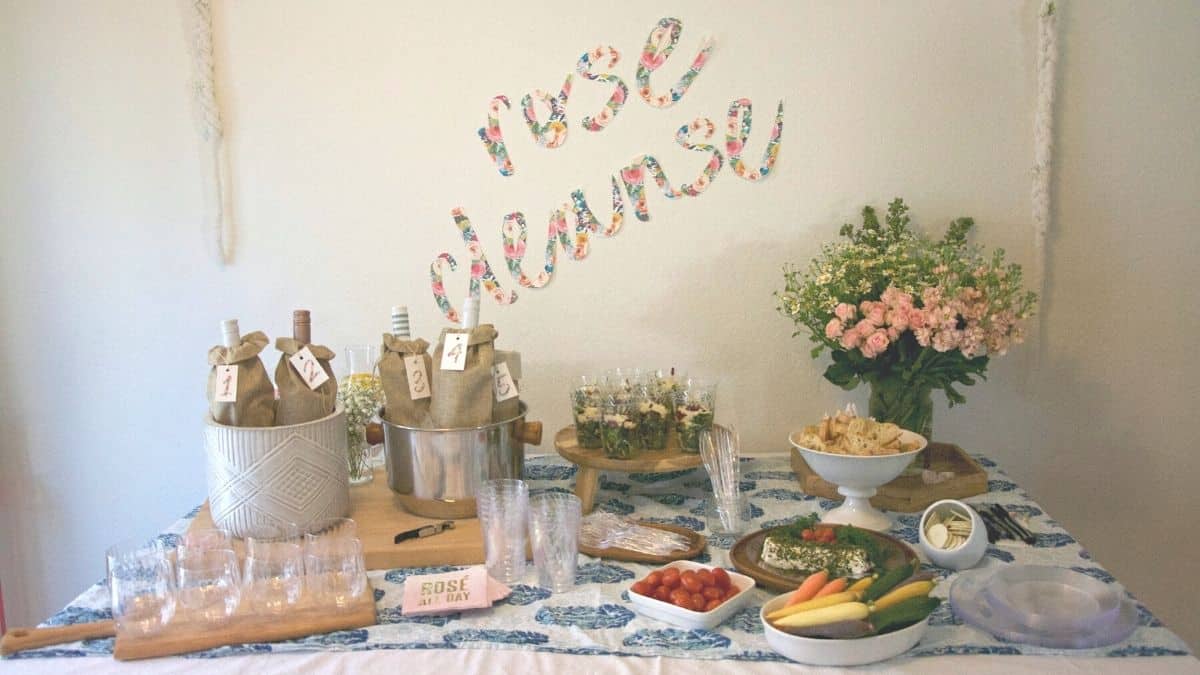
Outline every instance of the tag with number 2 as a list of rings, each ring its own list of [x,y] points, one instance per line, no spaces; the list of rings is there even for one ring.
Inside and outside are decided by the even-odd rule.
[[[307,385],[314,390],[329,379],[328,375],[316,359],[307,346],[305,346],[288,359]]]

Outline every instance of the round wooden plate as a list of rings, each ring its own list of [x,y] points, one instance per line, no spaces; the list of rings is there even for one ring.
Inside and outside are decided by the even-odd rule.
[[[793,590],[806,578],[806,574],[791,570],[783,570],[764,564],[760,559],[763,544],[768,535],[779,528],[772,528],[767,530],[760,530],[747,535],[734,544],[729,553],[730,560],[738,571],[753,578],[761,585],[772,590],[783,591]],[[917,554],[908,544],[890,535],[870,530],[862,530],[877,539],[883,549],[888,555],[884,563],[885,568],[891,568],[917,559]]]
[[[613,547],[601,549],[584,546],[579,547],[580,552],[593,557],[631,562],[652,563],[665,563],[677,560],[683,560],[692,558],[698,555],[705,549],[707,542],[706,538],[693,530],[685,527],[645,521],[638,521],[639,525],[677,533],[688,537],[690,546],[687,550],[665,555],[653,555],[622,548]]]

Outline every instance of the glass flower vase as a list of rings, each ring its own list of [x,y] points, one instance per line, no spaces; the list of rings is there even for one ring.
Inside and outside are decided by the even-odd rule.
[[[928,387],[914,387],[899,377],[894,376],[877,380],[870,383],[870,394],[868,406],[868,414],[879,422],[891,422],[905,429],[919,434],[927,439],[931,439],[933,410],[932,389]]]

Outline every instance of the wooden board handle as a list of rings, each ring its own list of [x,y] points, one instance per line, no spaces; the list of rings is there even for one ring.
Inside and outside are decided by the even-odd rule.
[[[115,621],[107,621],[93,622],[42,628],[30,628],[20,627],[11,629],[0,638],[0,654],[5,656],[20,651],[88,639],[115,637]]]
[[[369,445],[376,445],[384,442],[384,434],[382,425],[378,423],[368,423],[365,427],[365,439]]]
[[[542,441],[543,431],[543,424],[539,421],[527,421],[522,426],[519,435],[522,442],[533,445],[540,445]]]

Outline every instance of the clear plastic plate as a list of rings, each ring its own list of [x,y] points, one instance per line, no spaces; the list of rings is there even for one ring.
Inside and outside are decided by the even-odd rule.
[[[1066,568],[1036,565],[1008,565],[997,571],[983,589],[984,598],[996,612],[1031,631],[1053,633],[1076,630],[1091,631],[1116,620],[1120,599],[1114,588],[1089,576]]]

